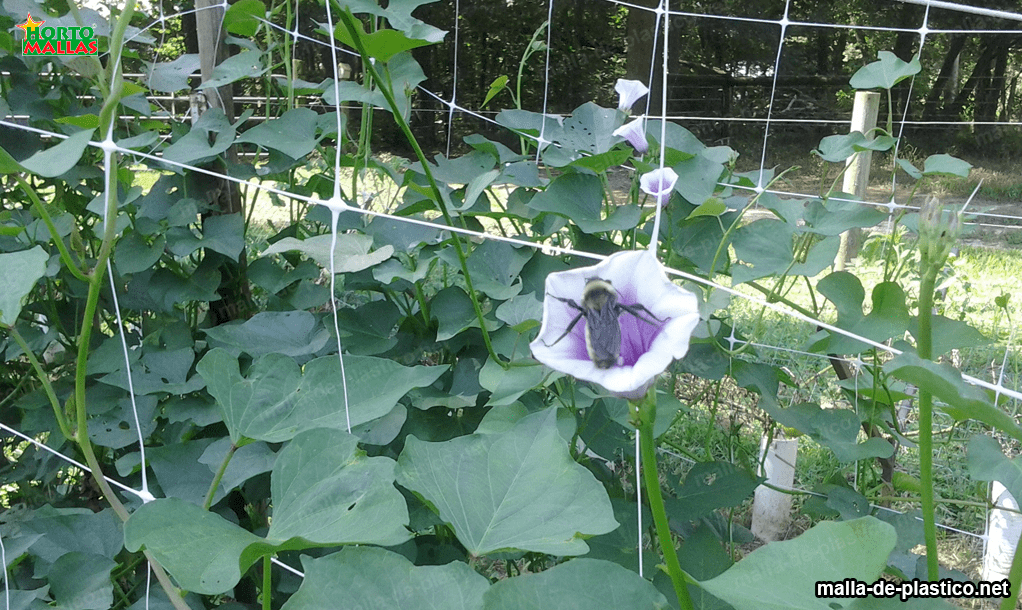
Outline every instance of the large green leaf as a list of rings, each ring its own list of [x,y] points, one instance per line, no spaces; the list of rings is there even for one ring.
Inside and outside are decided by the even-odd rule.
[[[815,597],[815,583],[819,581],[841,581],[849,577],[871,583],[880,575],[896,542],[894,527],[870,516],[851,521],[820,523],[793,540],[771,543],[755,550],[718,577],[702,582],[701,586],[712,594],[729,603],[737,610],[817,610],[838,609],[848,605],[835,601]]]
[[[273,545],[217,515],[179,498],[163,498],[147,503],[134,512],[124,526],[124,546],[133,553],[145,546],[184,589],[207,595],[219,594],[229,590],[239,581],[242,575],[259,557],[275,550]]]
[[[873,457],[891,457],[894,447],[882,438],[870,438],[861,443],[857,442],[860,425],[860,417],[849,409],[822,409],[819,405],[808,403],[799,404],[786,408],[770,407],[765,403],[761,403],[776,420],[783,425],[794,428],[809,435],[814,440],[832,450],[839,461],[846,462]]]
[[[323,428],[300,433],[282,450],[273,468],[271,489],[274,505],[273,519],[267,535],[268,539],[280,541],[298,538],[317,544],[361,543],[389,546],[401,543],[409,538],[407,505],[404,498],[393,484],[395,461],[386,457],[367,457],[357,448],[358,438],[343,431]]]
[[[240,135],[237,141],[257,144],[264,147],[280,151],[294,159],[301,159],[314,150],[318,141],[316,134],[319,118],[317,113],[307,108],[298,108],[287,111],[279,117],[262,122]]]
[[[670,608],[666,599],[652,584],[634,572],[608,561],[582,558],[569,561],[537,574],[527,574],[502,580],[491,586],[484,595],[484,610],[545,610],[555,608],[559,610],[649,610]]]
[[[387,245],[370,252],[373,241],[373,237],[363,234],[338,234],[334,253],[334,268],[336,273],[346,273],[360,271],[378,264],[392,256],[394,252],[394,247]],[[325,269],[330,270],[332,236],[328,233],[301,240],[290,237],[286,237],[274,243],[263,254],[267,256],[290,251],[299,251],[307,255]]]
[[[964,381],[959,371],[947,363],[938,363],[923,359],[913,352],[905,352],[885,364],[883,368],[886,373],[928,391],[945,403],[939,407],[957,420],[974,419],[992,426],[1017,440],[1022,441],[1022,429],[1011,416],[994,405],[991,400],[991,393]]]
[[[921,65],[918,57],[914,57],[910,62],[905,62],[898,58],[895,54],[888,51],[880,51],[878,55],[879,59],[861,68],[852,76],[850,83],[853,88],[860,89],[889,89],[902,80],[920,72]]]
[[[242,352],[256,357],[269,353],[278,353],[293,357],[307,356],[316,353],[325,346],[331,335],[314,315],[306,311],[286,311],[284,312],[261,312],[241,323],[233,324],[224,324],[203,330],[210,340],[210,347],[222,347],[235,356]]]
[[[338,552],[318,558],[302,557],[302,563],[305,576],[299,589],[283,606],[283,610],[314,610],[329,608],[334,610],[393,609],[453,610],[480,610],[483,606],[483,594],[490,587],[487,579],[462,562],[454,561],[445,565],[416,566],[400,555],[380,548],[364,547],[348,547]]]
[[[400,31],[392,29],[381,29],[372,33],[366,33],[360,21],[354,19],[356,34],[370,57],[383,62],[387,62],[399,53],[431,44],[429,41],[410,38]],[[334,30],[334,37],[340,42],[352,48],[356,48],[355,40],[343,22],[339,23]]]
[[[26,297],[40,278],[45,274],[46,266],[49,256],[39,245],[27,250],[0,254],[0,286],[4,286],[0,293],[0,324],[11,326],[15,323],[20,313]]]
[[[213,108],[204,112],[188,133],[177,140],[165,149],[163,154],[164,158],[182,164],[195,164],[204,162],[226,151],[234,142],[236,130],[221,109]]]
[[[260,76],[269,69],[266,63],[266,57],[261,51],[253,50],[243,50],[239,53],[230,56],[215,67],[211,78],[199,85],[198,90],[219,87],[247,78],[254,78]]]
[[[68,172],[79,161],[88,145],[94,129],[88,129],[76,133],[54,146],[35,154],[20,163],[28,171],[44,177],[56,177]]]
[[[602,216],[603,188],[599,178],[593,175],[583,174],[564,174],[555,179],[545,190],[535,195],[527,205],[534,210],[554,213],[569,218],[585,233],[594,233],[602,231],[631,229],[638,224],[640,217],[640,209],[632,205],[619,206],[605,220]]]
[[[113,587],[110,577],[111,570],[117,565],[113,560],[99,555],[71,552],[59,558],[50,568],[47,578],[50,584],[50,591],[59,607],[78,610],[107,610],[113,604]]]
[[[719,508],[736,506],[742,503],[764,479],[737,467],[729,462],[716,461],[696,463],[686,476],[683,484],[678,486],[675,490],[677,497],[664,498],[671,517],[682,521],[695,520]]]
[[[508,549],[518,549],[561,555],[579,555],[589,550],[582,537],[607,533],[617,527],[607,493],[590,472],[572,460],[556,425],[556,409],[551,408],[525,417],[505,432],[464,436],[440,443],[424,442],[410,436],[398,461],[397,482],[431,502],[445,522],[451,523],[458,538],[471,554],[480,555]]]
[[[224,420],[236,444],[245,437],[272,442],[288,440],[304,430],[323,427],[345,429],[348,423],[345,407],[345,395],[339,360],[336,355],[317,358],[301,369],[292,358],[278,354],[266,354],[255,361],[244,376],[240,373],[238,359],[224,349],[216,348],[208,353],[197,365],[197,371],[206,380],[208,388],[224,412]],[[391,360],[362,356],[344,355],[347,386],[347,410],[352,427],[388,414],[400,398],[413,388],[431,385],[447,367],[405,367]]]
[[[145,83],[153,92],[172,93],[189,88],[189,78],[200,69],[200,59],[198,54],[183,54],[172,61],[159,63],[148,64],[148,77]]]
[[[970,476],[974,479],[982,481],[998,481],[1016,498],[1022,497],[1022,458],[1010,459],[1004,455],[999,443],[989,436],[977,434],[970,439],[968,447],[968,465]]]

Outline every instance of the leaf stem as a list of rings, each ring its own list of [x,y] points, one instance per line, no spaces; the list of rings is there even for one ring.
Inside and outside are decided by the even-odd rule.
[[[272,562],[272,552],[263,556],[263,571],[262,594],[262,610],[272,610]]]
[[[695,610],[689,594],[685,577],[680,565],[670,529],[659,481],[655,448],[654,425],[656,414],[655,390],[651,389],[638,403],[632,403],[633,412],[637,415],[635,422],[640,436],[640,453],[642,461],[642,473],[650,508],[652,513],[659,544],[680,605],[681,610]]]
[[[936,541],[935,508],[933,483],[932,394],[927,388],[919,387],[919,436],[918,443],[920,463],[921,503],[926,551],[928,579],[935,582],[939,576],[939,566]],[[917,350],[919,357],[928,360],[932,358],[932,318],[933,296],[938,265],[930,263],[925,251],[921,258],[922,276],[920,282],[918,313],[919,336],[917,338]]]
[[[53,409],[60,430],[66,439],[72,440],[74,436],[71,430],[69,423],[46,373],[30,347],[14,325],[6,327],[12,337],[25,354],[40,381]]]
[[[396,102],[392,89],[392,84],[380,76],[363,43],[360,32],[354,25],[354,17],[350,9],[346,7],[339,16],[363,60],[364,69],[368,71],[384,96],[390,108],[392,114],[403,134],[416,154],[439,209],[447,225],[453,227],[454,223],[430,168],[425,155]],[[451,237],[466,283],[466,287],[479,323],[484,342],[491,359],[503,368],[508,369],[508,364],[495,353],[478,298],[474,289],[470,271],[467,266],[467,259],[459,234],[452,232]]]
[[[40,216],[47,227],[65,265],[74,277],[82,281],[87,282],[88,278],[78,267],[73,261],[49,214],[42,203],[34,189],[24,178],[17,174],[13,174],[16,180],[28,196],[37,212]]]
[[[209,510],[212,504],[212,501],[219,486],[226,469],[238,447],[234,442],[232,442],[222,461],[206,494],[203,506],[204,510]]]

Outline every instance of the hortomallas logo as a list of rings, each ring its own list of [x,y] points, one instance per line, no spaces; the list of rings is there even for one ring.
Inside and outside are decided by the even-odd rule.
[[[74,27],[43,27],[44,21],[35,21],[29,13],[25,23],[15,25],[25,32],[25,37],[23,51],[24,55],[52,56],[59,55],[96,55],[98,51],[98,42],[95,37],[94,29],[90,26]]]

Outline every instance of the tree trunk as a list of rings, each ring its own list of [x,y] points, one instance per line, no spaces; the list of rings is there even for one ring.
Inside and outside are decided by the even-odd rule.
[[[221,299],[209,303],[211,323],[217,325],[236,319],[248,317],[253,311],[250,290],[246,277],[246,253],[244,247],[236,261],[209,249],[204,249],[204,264],[216,264],[222,277],[217,292]],[[202,82],[210,80],[215,66],[227,58],[229,54],[221,27],[224,11],[223,5],[207,0],[196,0],[196,30],[200,55]],[[202,216],[240,214],[245,218],[238,186],[233,182],[196,171],[192,177],[199,185],[198,193],[204,194],[214,211]],[[221,109],[232,123],[234,115],[233,86],[227,85],[213,90],[207,89],[205,95],[208,107]],[[211,163],[209,169],[216,171],[225,172],[237,164],[236,150],[231,146],[223,157]]]
[[[653,60],[655,50],[654,45],[654,39],[658,43],[655,47],[662,48],[661,37],[656,35],[657,22],[655,14],[651,11],[631,8],[628,13],[627,22],[626,57],[626,78],[640,81],[649,85],[651,100],[660,99],[662,75],[659,61],[654,67]],[[637,0],[633,3],[639,5],[653,7],[657,6],[657,0]],[[653,105],[653,113],[659,113],[660,108]],[[653,82],[649,82],[652,68],[653,70]]]
[[[934,120],[939,116],[938,112],[941,106],[940,101],[944,94],[948,92],[948,97],[954,92],[957,83],[952,81],[952,76],[956,71],[958,60],[967,41],[966,35],[956,34],[952,37],[940,71],[925,100],[923,116],[924,121]]]

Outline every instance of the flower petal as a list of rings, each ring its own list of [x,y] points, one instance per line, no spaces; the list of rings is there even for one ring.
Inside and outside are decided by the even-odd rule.
[[[627,112],[631,109],[635,102],[647,94],[649,90],[642,82],[635,80],[618,79],[615,86],[615,90],[619,95],[619,104],[618,109]]]
[[[646,138],[644,126],[645,116],[641,116],[615,130],[612,135],[617,136],[624,137],[639,155],[644,154],[648,151],[648,143]]]
[[[640,177],[640,187],[646,193],[657,198],[658,205],[663,206],[667,204],[678,178],[676,172],[668,167],[652,170]]]
[[[530,344],[534,358],[552,368],[580,379],[598,383],[612,393],[632,398],[640,397],[674,359],[681,358],[687,353],[690,336],[700,318],[695,295],[669,281],[660,264],[650,252],[643,250],[616,253],[598,265],[551,274],[547,276],[542,326],[537,339]],[[642,305],[656,320],[645,321],[626,311],[621,312],[618,318],[622,333],[621,352],[622,364],[605,369],[597,368],[590,358],[586,346],[585,329],[586,321],[579,309],[560,299],[567,299],[579,306],[587,280],[597,277],[610,282],[618,293],[619,303],[625,306]],[[574,327],[565,334],[568,328],[577,317]]]

